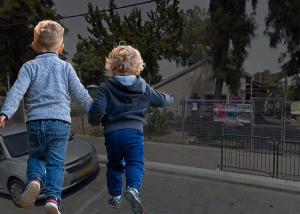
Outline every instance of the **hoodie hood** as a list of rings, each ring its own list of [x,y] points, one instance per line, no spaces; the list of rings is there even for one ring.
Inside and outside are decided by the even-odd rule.
[[[121,100],[126,103],[130,103],[135,101],[138,99],[145,93],[146,89],[146,84],[144,80],[139,76],[137,76],[137,81],[133,84],[129,86],[126,86],[121,83],[117,78],[113,76],[114,77],[109,78],[105,83],[108,88],[110,89],[111,93],[112,93]]]

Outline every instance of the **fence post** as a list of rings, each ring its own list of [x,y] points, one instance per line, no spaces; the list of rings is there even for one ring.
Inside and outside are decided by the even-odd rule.
[[[81,116],[82,130],[82,134],[84,134],[84,119],[83,110],[81,110]],[[81,70],[79,67],[79,76],[80,82],[82,82],[81,79]]]
[[[185,99],[184,96],[181,102],[182,106],[182,143],[184,144],[185,143],[184,130],[184,122],[185,108]]]
[[[7,81],[8,85],[7,83],[8,89],[8,93],[10,90],[10,81],[9,72],[7,72]]]
[[[251,99],[251,108],[252,112],[251,123],[251,137],[255,136],[254,135],[255,123],[254,125],[255,121],[255,101]],[[254,146],[254,140],[252,137],[251,140],[250,150],[251,152],[255,149],[253,148]]]

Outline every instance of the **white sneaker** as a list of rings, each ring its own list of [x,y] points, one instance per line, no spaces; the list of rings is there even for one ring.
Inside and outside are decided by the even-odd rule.
[[[28,210],[33,208],[35,204],[35,200],[38,195],[39,195],[40,189],[40,183],[37,181],[33,180],[27,185],[26,189],[23,194],[21,198],[20,199],[20,206],[23,208]]]
[[[55,197],[51,196],[47,198],[45,206],[45,210],[47,213],[48,214],[62,214],[60,208],[59,203],[56,199]]]

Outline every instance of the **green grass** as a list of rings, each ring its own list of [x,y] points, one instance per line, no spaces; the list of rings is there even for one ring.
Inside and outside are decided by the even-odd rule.
[[[264,119],[268,124],[272,125],[273,124],[280,125],[281,123],[279,119],[275,119],[274,116],[268,116],[262,115]]]

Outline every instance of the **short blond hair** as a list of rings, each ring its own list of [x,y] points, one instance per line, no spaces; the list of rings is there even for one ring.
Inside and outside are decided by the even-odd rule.
[[[54,52],[58,50],[63,41],[64,29],[60,24],[54,21],[49,20],[45,20],[45,21],[38,22],[40,23],[34,28],[34,42],[38,50],[41,49],[47,49],[45,50],[50,51]]]
[[[119,46],[115,48],[114,48],[106,59],[105,68],[111,72],[113,76],[119,75],[122,76],[135,75],[139,75],[142,70],[144,69],[145,63],[144,63],[140,54],[138,50],[135,49],[130,46]]]

